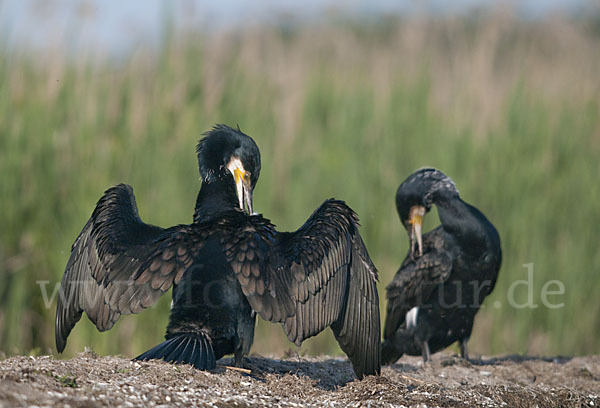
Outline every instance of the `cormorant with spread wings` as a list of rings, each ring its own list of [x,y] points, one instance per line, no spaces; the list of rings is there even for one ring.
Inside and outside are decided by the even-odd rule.
[[[75,242],[62,280],[56,318],[56,342],[59,353],[64,350],[69,333],[84,312],[100,331],[109,330],[122,314],[138,313],[155,303],[160,296],[173,286],[173,301],[164,342],[137,357],[141,359],[163,359],[170,362],[191,364],[200,369],[213,369],[221,356],[234,353],[236,365],[241,365],[253,342],[256,312],[265,320],[281,323],[288,338],[297,344],[330,326],[343,351],[348,355],[358,378],[380,373],[380,322],[376,285],[377,273],[359,233],[358,217],[344,202],[331,199],[324,202],[296,232],[278,232],[270,221],[253,212],[252,195],[261,167],[259,150],[253,139],[241,132],[224,125],[216,125],[197,145],[199,168],[203,183],[197,198],[192,225],[176,225],[165,229],[143,223],[139,218],[132,188],[123,184],[107,189]]]
[[[402,223],[409,233],[410,243],[409,253],[391,282],[387,287],[387,312],[382,349],[382,364],[392,364],[404,354],[422,355],[425,361],[430,360],[430,355],[458,341],[463,359],[468,359],[466,344],[471,334],[475,316],[485,297],[491,293],[496,281],[501,263],[501,251],[499,234],[489,220],[477,209],[462,200],[454,182],[441,171],[429,167],[414,172],[399,186],[396,196],[396,207]],[[422,236],[421,229],[423,218],[432,206],[436,206],[441,223],[439,227]]]

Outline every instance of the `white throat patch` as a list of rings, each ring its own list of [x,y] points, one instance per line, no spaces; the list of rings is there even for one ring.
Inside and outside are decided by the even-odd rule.
[[[227,166],[228,170],[230,171],[233,176],[234,174],[234,170],[237,169],[243,173],[245,172],[243,165],[241,161],[238,157],[232,157],[230,161]]]
[[[407,329],[414,328],[417,326],[417,321],[419,308],[417,307],[413,307],[413,308],[409,310],[406,314],[405,321],[406,319],[406,325]]]

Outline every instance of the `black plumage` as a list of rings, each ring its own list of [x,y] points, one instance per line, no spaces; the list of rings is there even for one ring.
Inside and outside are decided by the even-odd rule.
[[[392,364],[404,354],[422,355],[425,361],[434,353],[458,341],[464,358],[468,358],[466,344],[471,334],[475,316],[485,298],[493,291],[501,263],[501,250],[498,232],[488,219],[477,209],[462,200],[453,181],[439,170],[428,168],[416,171],[405,180],[397,190],[396,205],[402,223],[409,233],[410,243],[409,252],[395,276],[387,287],[387,312],[382,349],[382,364]],[[421,237],[421,224],[423,218],[433,205],[437,207],[441,225]]]
[[[252,346],[256,313],[266,320],[281,323],[288,338],[297,344],[329,327],[348,356],[358,377],[380,373],[379,313],[376,287],[377,273],[360,236],[357,216],[344,202],[331,199],[324,202],[297,232],[278,232],[269,220],[252,212],[252,193],[260,172],[260,154],[255,142],[240,131],[218,124],[199,142],[197,150],[200,171],[203,181],[196,203],[193,223],[164,229],[143,223],[139,218],[132,188],[122,183],[106,191],[73,246],[62,282],[56,321],[56,344],[60,353],[65,348],[68,335],[84,311],[101,332],[110,329],[121,314],[138,313],[154,302],[173,285],[173,301],[165,341],[137,358],[142,359],[162,358],[168,361],[189,363],[201,369],[211,369],[222,355],[234,353],[236,365],[240,365]]]

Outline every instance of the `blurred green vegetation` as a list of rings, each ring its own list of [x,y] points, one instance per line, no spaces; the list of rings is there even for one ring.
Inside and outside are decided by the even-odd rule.
[[[470,353],[586,354],[600,351],[600,254],[598,250],[600,143],[600,37],[580,21],[561,19],[523,22],[506,14],[461,18],[390,19],[376,23],[338,22],[308,24],[294,28],[264,27],[207,35],[196,32],[167,32],[159,50],[138,49],[116,62],[91,51],[86,57],[65,55],[59,45],[33,55],[0,46],[0,351],[7,353],[54,353],[54,302],[48,304],[61,278],[73,242],[105,189],[123,181],[133,186],[143,221],[162,226],[190,222],[200,183],[194,151],[196,140],[215,123],[237,124],[258,142],[264,166],[255,193],[255,207],[283,230],[295,230],[326,197],[344,199],[361,217],[363,237],[379,270],[382,314],[385,310],[384,289],[407,252],[408,241],[394,208],[395,189],[414,170],[425,165],[438,167],[455,180],[464,200],[480,208],[498,228],[502,239],[504,262],[496,288],[477,318]],[[85,317],[70,334],[66,357],[89,346],[99,353],[133,356],[161,341],[167,321],[170,294],[139,316],[124,316],[112,331],[100,334]],[[277,325],[260,321],[253,352],[278,355],[294,348]],[[539,308],[513,308],[506,302],[510,284],[527,276],[526,263],[534,264],[533,297]],[[329,332],[305,342],[299,353],[341,353]],[[551,302],[565,305],[552,310],[541,304],[541,290],[547,280],[563,281],[566,293],[548,297]],[[522,286],[515,290],[517,302],[527,302],[527,290]],[[435,211],[425,221],[429,229],[438,223]]]

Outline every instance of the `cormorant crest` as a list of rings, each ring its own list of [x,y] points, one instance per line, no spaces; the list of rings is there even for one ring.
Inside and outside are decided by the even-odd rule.
[[[448,190],[453,192],[457,195],[460,195],[456,185],[452,179],[439,170],[431,167],[424,167],[414,172],[408,179],[404,181],[400,187],[417,182],[429,184],[428,193],[431,193],[438,190]]]

